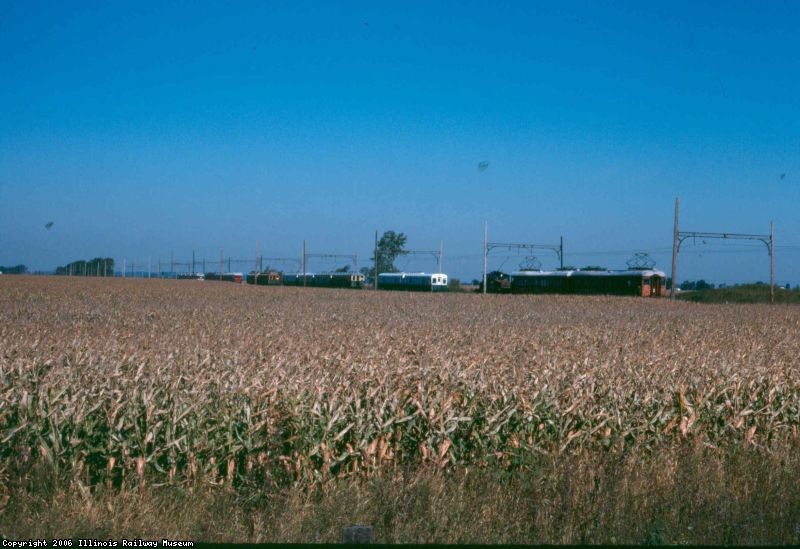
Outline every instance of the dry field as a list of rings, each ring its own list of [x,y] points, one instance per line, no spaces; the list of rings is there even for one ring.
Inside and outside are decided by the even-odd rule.
[[[0,279],[0,493],[6,516],[32,491],[30,478],[45,468],[87,501],[99,491],[119,494],[165,486],[217,486],[229,493],[277,494],[284,490],[323,490],[349,482],[394,479],[416,467],[434,475],[475,470],[537,473],[543,462],[566,463],[590,454],[594,464],[612,457],[674,455],[687,449],[707,455],[795,456],[800,412],[800,308],[790,306],[704,305],[632,298],[442,295],[250,286],[208,282],[6,277]],[[662,483],[681,476],[677,461],[661,460]],[[550,536],[543,541],[579,541],[584,538]]]

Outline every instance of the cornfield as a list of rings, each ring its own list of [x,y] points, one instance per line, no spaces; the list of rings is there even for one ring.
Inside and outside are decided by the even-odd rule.
[[[403,466],[525,468],[532,453],[557,457],[587,449],[616,453],[632,447],[652,452],[692,442],[714,448],[745,447],[764,451],[797,438],[800,421],[800,309],[793,307],[699,305],[633,298],[442,295],[207,284],[201,282],[2,277],[0,291],[0,486],[42,463],[86,488],[101,484],[117,487],[190,483],[324,486],[331,478],[372,477]]]

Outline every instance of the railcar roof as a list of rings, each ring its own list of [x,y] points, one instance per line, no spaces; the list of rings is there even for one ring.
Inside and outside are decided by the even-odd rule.
[[[437,273],[415,272],[399,272],[397,273],[379,273],[378,277],[379,276],[448,276],[444,273]]]
[[[516,271],[511,273],[511,276],[522,277],[522,276],[541,277],[547,276],[562,277],[583,276],[635,276],[650,277],[654,276],[667,277],[663,271],[655,270],[605,270],[601,271],[583,270],[569,270],[567,271]]]

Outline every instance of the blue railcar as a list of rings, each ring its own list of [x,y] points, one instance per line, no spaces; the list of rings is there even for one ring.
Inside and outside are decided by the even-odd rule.
[[[402,273],[382,273],[378,275],[378,289],[385,290],[416,291],[438,292],[447,291],[448,287],[448,278],[446,274],[442,273]]]

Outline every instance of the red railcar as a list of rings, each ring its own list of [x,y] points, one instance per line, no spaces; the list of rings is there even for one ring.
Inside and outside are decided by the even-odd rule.
[[[543,294],[547,293],[566,294],[629,295],[647,297],[658,297],[664,295],[666,275],[662,271],[648,270],[602,271],[584,271],[578,270],[556,271],[519,271],[511,274],[511,293],[526,293]]]

